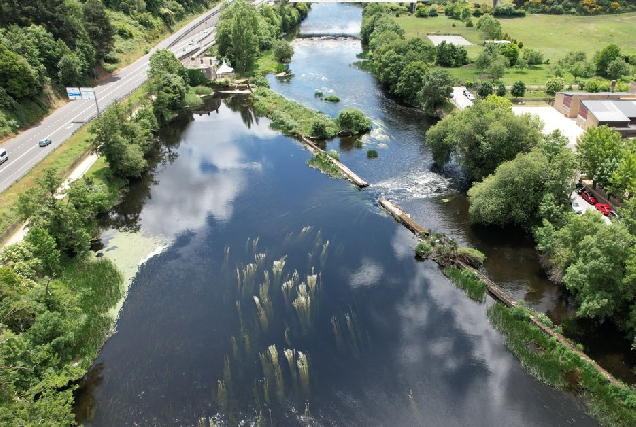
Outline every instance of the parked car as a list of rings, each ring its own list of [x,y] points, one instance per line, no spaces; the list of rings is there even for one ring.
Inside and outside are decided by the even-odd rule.
[[[466,91],[465,94],[466,98],[471,101],[474,101],[474,96],[470,91]]]
[[[0,164],[2,164],[8,160],[8,155],[6,149],[2,148],[0,148]]]
[[[577,214],[582,214],[583,212],[583,208],[579,203],[577,200],[573,200],[572,203],[572,207],[573,211]]]
[[[608,216],[611,218],[616,219],[620,218],[620,216],[615,210],[611,210]]]
[[[40,147],[44,147],[50,144],[51,144],[52,140],[50,138],[46,138],[39,141],[39,145]]]
[[[595,205],[598,203],[598,200],[593,196],[586,190],[583,190],[581,193],[581,197],[587,202],[590,204]]]
[[[595,206],[595,208],[605,215],[610,215],[610,212],[612,212],[611,206],[605,203],[596,203]]]

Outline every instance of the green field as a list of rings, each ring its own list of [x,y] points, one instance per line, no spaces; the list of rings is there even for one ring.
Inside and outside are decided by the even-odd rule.
[[[553,64],[568,51],[582,50],[586,52],[590,60],[594,53],[611,43],[617,44],[624,55],[636,55],[636,13],[625,14],[589,16],[555,15],[536,14],[514,19],[500,19],[503,32],[509,34],[511,38],[523,43],[524,48],[529,48],[540,51]],[[470,58],[474,60],[482,49],[483,39],[476,27],[466,27],[464,22],[449,19],[442,15],[437,17],[419,18],[403,15],[394,19],[405,30],[407,38],[418,37],[426,40],[428,34],[451,35],[461,35],[475,45],[466,47]],[[511,85],[514,81],[521,80],[528,85],[543,85],[548,78],[552,77],[551,66],[541,65],[522,71],[508,69],[502,81],[507,85]],[[450,69],[453,76],[462,81],[480,81],[479,73],[469,65],[458,69]],[[574,78],[567,72],[564,78],[567,84],[574,83]],[[472,19],[476,24],[477,18]]]

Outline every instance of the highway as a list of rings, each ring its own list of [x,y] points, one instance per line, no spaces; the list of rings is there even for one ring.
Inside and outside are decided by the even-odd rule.
[[[9,160],[0,166],[0,193],[7,189],[64,142],[83,125],[96,116],[97,109],[95,100],[74,100],[59,108],[35,125],[0,145],[7,150]],[[138,88],[146,81],[150,55],[157,49],[169,49],[178,57],[201,51],[212,43],[220,5],[216,6],[181,29],[156,45],[150,52],[94,88],[100,112],[115,101],[122,99]],[[45,138],[50,138],[53,142],[45,147],[39,147],[38,142]]]

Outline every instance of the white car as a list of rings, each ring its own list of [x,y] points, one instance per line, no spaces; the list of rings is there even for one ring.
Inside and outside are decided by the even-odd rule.
[[[465,93],[466,98],[471,101],[474,101],[474,96],[471,92],[467,91]]]
[[[573,211],[577,214],[581,214],[583,213],[583,209],[582,207],[577,200],[573,200],[572,203],[572,207]]]

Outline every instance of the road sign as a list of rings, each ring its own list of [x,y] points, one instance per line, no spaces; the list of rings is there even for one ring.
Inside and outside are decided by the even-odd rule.
[[[67,90],[68,97],[70,100],[74,100],[81,99],[81,95],[80,88],[76,87],[66,87],[66,92]]]
[[[86,87],[82,87],[81,89],[80,87],[81,95],[81,99],[85,100],[90,99],[96,99],[94,88]]]

